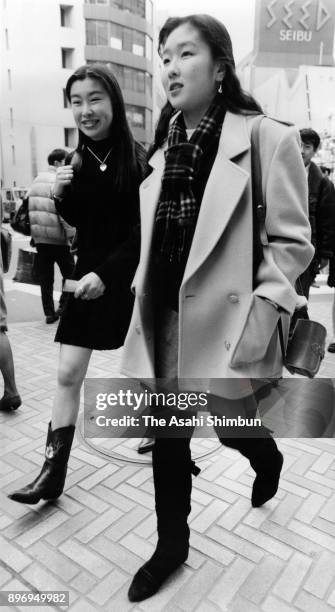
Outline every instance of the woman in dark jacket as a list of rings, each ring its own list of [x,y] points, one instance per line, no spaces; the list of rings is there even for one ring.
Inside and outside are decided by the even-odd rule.
[[[79,68],[68,80],[66,90],[79,132],[79,143],[69,164],[58,168],[54,192],[54,198],[58,213],[71,225],[77,228],[78,259],[74,277],[77,283],[73,294],[68,297],[57,332],[55,340],[61,343],[57,389],[47,436],[45,463],[39,476],[30,484],[9,496],[12,500],[33,504],[42,499],[54,499],[62,494],[68,461],[79,408],[81,388],[93,349],[116,349],[123,344],[132,312],[133,298],[129,288],[138,260],[137,235],[139,214],[138,188],[144,174],[146,153],[133,139],[127,122],[122,94],[116,79],[107,67],[96,64]]]

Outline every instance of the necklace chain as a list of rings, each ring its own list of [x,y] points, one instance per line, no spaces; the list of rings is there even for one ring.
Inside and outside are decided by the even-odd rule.
[[[96,159],[99,163],[99,168],[103,173],[107,168],[107,164],[105,163],[109,156],[112,150],[112,146],[110,149],[104,159],[102,161],[86,144],[86,146],[88,150]]]

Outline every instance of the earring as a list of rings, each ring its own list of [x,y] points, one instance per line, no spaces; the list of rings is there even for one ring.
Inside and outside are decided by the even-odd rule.
[[[222,94],[222,83],[221,81],[218,89],[218,93],[221,94]]]

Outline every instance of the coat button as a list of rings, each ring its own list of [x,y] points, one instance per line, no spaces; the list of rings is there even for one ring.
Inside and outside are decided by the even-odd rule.
[[[138,324],[136,327],[135,325],[135,329],[137,334],[141,334],[141,328]]]
[[[238,295],[234,294],[232,294],[228,296],[228,300],[232,303],[238,303],[239,301],[239,299]]]

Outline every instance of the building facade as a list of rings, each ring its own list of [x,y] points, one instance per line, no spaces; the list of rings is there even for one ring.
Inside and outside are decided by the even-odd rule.
[[[335,125],[333,119],[335,112],[334,96],[335,92],[335,71],[333,54],[335,21],[335,0],[297,0],[293,3],[285,0],[257,0],[256,7],[254,49],[237,67],[244,88],[252,92],[267,114],[294,123],[300,128],[311,127],[321,132],[330,130],[335,135]]]
[[[126,106],[127,117],[135,138],[146,146],[152,141],[153,79],[153,5],[152,0],[85,0],[84,7],[85,31],[85,59],[87,63],[98,61],[109,65],[117,78],[122,90]]]
[[[146,145],[152,140],[152,55],[153,9],[151,0],[0,0],[0,86],[1,90],[0,109],[0,166],[2,187],[29,186],[36,174],[47,167],[47,156],[52,149],[59,147],[73,149],[77,142],[77,132],[71,110],[65,95],[65,84],[74,69],[86,62],[101,61],[109,64],[117,77],[124,95],[128,119],[135,138]]]

